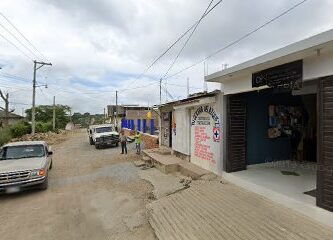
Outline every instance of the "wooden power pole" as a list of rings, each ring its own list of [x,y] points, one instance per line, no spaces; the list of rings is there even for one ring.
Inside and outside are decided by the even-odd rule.
[[[45,65],[53,66],[52,65],[51,63],[40,62],[34,61],[34,65],[33,80],[33,86],[32,103],[32,110],[31,108],[32,117],[31,121],[32,125],[32,134],[35,134],[35,104],[36,86],[36,71]]]
[[[56,120],[55,122],[56,118],[56,110],[55,99],[55,95],[53,98],[53,130],[55,130]]]
[[[2,109],[5,113],[5,120],[4,125],[7,126],[8,126],[9,122],[9,96],[8,92],[6,95],[3,94],[1,90],[0,91],[0,96],[3,100],[5,103],[5,107],[3,108],[4,107],[0,107],[0,109]]]

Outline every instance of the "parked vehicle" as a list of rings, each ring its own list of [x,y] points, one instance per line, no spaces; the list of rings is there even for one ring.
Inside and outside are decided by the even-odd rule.
[[[89,140],[90,145],[94,145],[93,137],[94,129],[95,126],[99,126],[97,125],[90,125],[87,130],[88,134]]]
[[[119,134],[115,129],[114,125],[110,124],[102,124],[100,125],[95,125],[91,126],[88,128],[89,140],[91,145],[95,145],[95,148],[98,149],[102,147],[109,146],[118,146],[119,144]]]
[[[52,167],[52,157],[53,153],[45,141],[25,141],[23,142],[15,142],[4,145],[0,150],[0,191],[10,193],[17,192],[24,189],[33,187],[45,190],[48,188],[48,175],[49,171]]]

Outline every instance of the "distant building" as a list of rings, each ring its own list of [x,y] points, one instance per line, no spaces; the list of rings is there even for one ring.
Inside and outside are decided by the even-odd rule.
[[[19,121],[23,119],[24,117],[21,116],[13,113],[9,113],[8,116],[8,124],[10,125],[14,124]],[[5,111],[1,110],[0,111],[0,127],[4,126],[4,125],[6,121]]]
[[[121,123],[126,119],[127,121],[131,121],[131,119],[134,123],[134,129],[138,129],[138,121],[136,120],[142,120],[147,118],[147,114],[150,110],[151,112],[151,107],[146,106],[132,105],[109,105],[107,106],[108,112],[108,118],[110,119],[110,123],[117,124],[117,125],[120,130],[121,126]],[[154,119],[154,128],[157,129],[158,123],[158,116],[156,112],[152,111],[152,119]]]

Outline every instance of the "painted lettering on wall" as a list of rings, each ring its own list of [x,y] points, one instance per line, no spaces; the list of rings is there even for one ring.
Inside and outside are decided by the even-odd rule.
[[[211,164],[215,165],[216,164],[216,160],[214,160],[214,155],[211,149],[211,146],[206,143],[212,138],[206,134],[206,128],[202,126],[195,126],[195,141],[194,152],[195,156],[205,161],[207,161]]]
[[[196,125],[197,122],[197,125],[209,125],[204,123],[208,123],[208,121],[202,121],[199,117],[200,114],[204,112],[210,114],[214,122],[214,126],[216,127],[220,127],[220,119],[216,113],[213,107],[209,106],[200,106],[195,112],[192,117],[192,121],[191,123],[192,125]],[[210,126],[210,122],[209,120],[209,124]],[[201,123],[203,124],[200,124]]]

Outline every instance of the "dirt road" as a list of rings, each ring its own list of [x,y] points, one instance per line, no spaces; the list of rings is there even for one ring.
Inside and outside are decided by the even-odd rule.
[[[139,178],[137,170],[129,160],[137,157],[134,152],[127,157],[119,154],[120,148],[113,148],[97,150],[88,144],[86,133],[82,131],[71,136],[64,142],[53,147],[54,152],[53,167],[49,176],[49,189],[45,191],[34,191],[11,195],[0,195],[0,239],[23,239],[27,240],[38,239],[81,239],[155,239],[154,233],[148,222],[145,207],[146,200],[151,189],[151,184]]]

